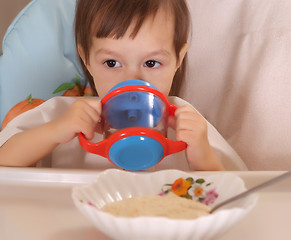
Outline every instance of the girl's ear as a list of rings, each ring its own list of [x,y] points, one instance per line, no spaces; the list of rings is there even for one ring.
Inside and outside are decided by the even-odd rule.
[[[185,43],[182,47],[179,54],[179,58],[177,62],[177,69],[180,67],[187,52],[189,48],[189,44],[187,43]]]
[[[79,55],[82,60],[84,65],[85,65],[87,69],[90,73],[91,75],[91,68],[89,62],[87,62],[84,52],[83,48],[79,43],[77,46],[77,50]]]
[[[77,46],[77,50],[80,57],[85,65],[86,65],[86,62],[84,61],[85,59],[85,55],[82,47],[79,43]]]

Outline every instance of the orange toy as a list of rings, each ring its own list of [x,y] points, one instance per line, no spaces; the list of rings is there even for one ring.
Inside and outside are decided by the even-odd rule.
[[[12,108],[9,111],[6,115],[2,123],[1,131],[2,130],[3,130],[9,122],[17,116],[21,114],[38,106],[44,102],[46,101],[42,99],[33,99],[31,93],[26,100],[20,102],[17,104]]]

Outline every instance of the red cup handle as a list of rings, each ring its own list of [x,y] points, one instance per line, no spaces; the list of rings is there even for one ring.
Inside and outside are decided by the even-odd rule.
[[[164,156],[167,156],[172,154],[178,152],[185,150],[187,147],[187,143],[186,143],[183,141],[175,141],[168,139],[166,139],[168,147],[167,151],[164,154]]]
[[[88,152],[92,153],[97,154],[106,158],[108,158],[108,152],[106,146],[108,146],[107,143],[107,139],[104,140],[96,143],[91,142],[87,140],[83,133],[80,132],[78,136],[79,138],[80,146],[81,144],[82,148]]]
[[[170,104],[169,107],[169,116],[175,116],[175,111],[177,110],[177,106],[173,104]]]
[[[165,154],[165,156],[178,152],[185,150],[187,147],[187,143],[186,143],[182,141],[173,141],[167,138],[168,150]],[[170,104],[169,107],[169,116],[175,116],[175,111],[176,111],[178,107],[176,105],[172,104]]]

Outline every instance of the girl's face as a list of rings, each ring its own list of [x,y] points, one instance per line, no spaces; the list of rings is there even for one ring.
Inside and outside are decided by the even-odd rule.
[[[92,46],[89,53],[89,59],[86,66],[93,77],[94,81],[99,97],[103,98],[110,89],[118,83],[128,80],[134,79],[138,79],[146,81],[152,84],[167,96],[170,90],[175,73],[182,62],[188,48],[186,42],[180,53],[179,60],[177,59],[173,43],[174,33],[174,22],[172,16],[164,11],[158,11],[155,18],[149,18],[145,21],[137,34],[134,38],[130,37],[133,27],[132,25],[123,37],[118,39],[110,38],[98,38],[94,37],[92,40]]]

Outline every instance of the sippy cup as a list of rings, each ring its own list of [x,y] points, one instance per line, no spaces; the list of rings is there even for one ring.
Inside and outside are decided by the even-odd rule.
[[[101,119],[103,124],[104,140],[100,142],[95,143],[88,141],[82,133],[79,133],[79,141],[84,150],[107,158],[114,164],[124,169],[133,171],[146,169],[156,164],[166,156],[186,149],[187,143],[180,141],[173,141],[167,138],[168,117],[173,116],[177,107],[169,103],[167,98],[150,83],[140,80],[129,80],[120,83],[115,86],[101,99],[102,107]]]

